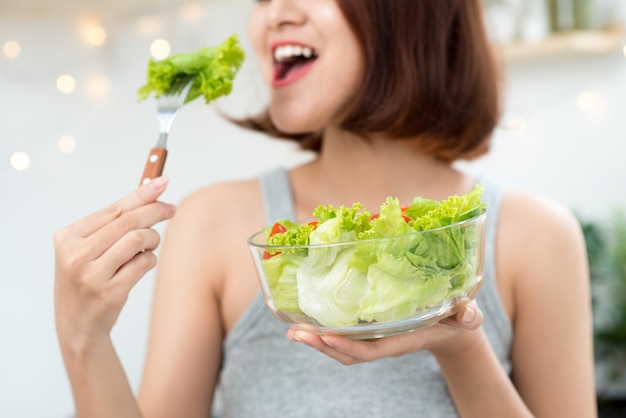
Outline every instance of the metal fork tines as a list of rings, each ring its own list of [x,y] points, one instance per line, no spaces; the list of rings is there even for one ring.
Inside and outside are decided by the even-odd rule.
[[[170,88],[157,99],[157,114],[160,130],[159,138],[155,146],[150,152],[149,156],[144,169],[140,184],[144,184],[157,177],[161,176],[163,171],[167,154],[167,141],[173,122],[179,111],[185,103],[189,91],[196,76],[188,76],[177,79],[170,87]]]

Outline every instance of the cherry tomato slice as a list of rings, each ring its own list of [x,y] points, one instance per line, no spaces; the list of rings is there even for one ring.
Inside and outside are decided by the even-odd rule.
[[[279,252],[275,252],[277,253],[272,254],[267,251],[264,251],[262,258],[265,260],[269,259],[277,255],[282,254]]]
[[[407,223],[411,221],[413,219],[403,213],[403,218]],[[375,219],[379,217],[381,215],[379,214],[375,214],[370,217],[370,221]]]
[[[286,228],[278,222],[273,225],[271,230],[270,232],[270,236],[276,235],[276,234],[280,233],[284,233],[286,230]]]

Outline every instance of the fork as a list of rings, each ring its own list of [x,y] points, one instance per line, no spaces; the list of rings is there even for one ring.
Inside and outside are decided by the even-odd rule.
[[[163,171],[168,152],[166,147],[169,134],[173,123],[179,111],[185,103],[189,91],[195,79],[194,75],[179,77],[157,100],[157,114],[160,130],[159,138],[154,148],[151,149],[141,178],[140,185],[144,184],[157,177],[161,176]]]

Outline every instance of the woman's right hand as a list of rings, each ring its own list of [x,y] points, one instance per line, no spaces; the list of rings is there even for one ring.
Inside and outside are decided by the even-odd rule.
[[[157,178],[142,186],[118,202],[71,225],[56,233],[54,238],[55,252],[55,307],[57,334],[62,347],[72,350],[80,350],[102,338],[108,338],[131,289],[144,275],[156,265],[156,257],[153,252],[160,243],[160,236],[152,227],[159,222],[171,218],[175,211],[175,206],[156,201],[166,188],[167,182],[166,178]]]

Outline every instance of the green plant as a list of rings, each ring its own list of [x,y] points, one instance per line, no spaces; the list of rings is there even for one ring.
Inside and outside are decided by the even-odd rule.
[[[616,211],[610,218],[608,223],[592,222],[581,222],[582,227],[586,242],[593,293],[594,327],[594,340],[596,361],[603,364],[609,372],[607,376],[609,385],[603,389],[608,392],[611,384],[626,376],[626,213]]]

